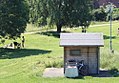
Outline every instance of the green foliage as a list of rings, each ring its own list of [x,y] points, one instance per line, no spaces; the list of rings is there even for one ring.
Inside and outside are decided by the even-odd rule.
[[[101,51],[101,56],[104,56],[102,57],[101,58],[101,68],[106,69],[110,69],[110,70],[114,68],[115,68],[119,69],[119,67],[113,64],[116,63],[117,63],[117,58],[119,58],[117,53],[112,54],[111,51],[110,53],[108,49],[104,49],[102,50]],[[107,60],[108,60],[108,61],[107,62]]]
[[[54,68],[59,68],[63,67],[63,61],[62,60],[60,61],[54,61],[50,62],[52,61],[45,63],[45,67],[47,68],[56,67]]]
[[[35,22],[40,26],[47,25],[45,24],[54,25],[54,23],[57,27],[57,32],[61,32],[61,30],[62,26],[66,26],[71,27],[81,26],[88,27],[90,23],[91,19],[91,3],[92,5],[91,1],[93,0],[74,0],[76,1],[68,0],[29,0],[30,10],[30,22],[35,23]]]
[[[21,33],[23,33],[25,31],[26,25],[28,21],[29,17],[29,10],[27,4],[24,0],[11,0],[13,1],[5,0],[1,0],[0,3],[0,36],[4,37],[7,36],[9,38],[15,38],[20,37]]]
[[[119,8],[114,8],[112,16],[113,21],[114,20],[119,20]]]
[[[29,19],[30,17],[29,22],[34,24],[38,26],[43,26],[47,24],[47,21],[46,20],[48,16],[48,11],[47,4],[47,0],[30,0],[26,1],[29,3],[29,9],[30,7],[29,15]]]
[[[93,12],[93,19],[96,21],[106,21],[107,16],[107,12],[106,14],[104,7],[100,7],[99,9],[95,9]]]

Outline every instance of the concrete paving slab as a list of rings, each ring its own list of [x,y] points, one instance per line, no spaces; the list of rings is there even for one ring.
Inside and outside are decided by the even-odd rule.
[[[43,77],[64,77],[64,69],[62,68],[46,68],[44,72],[43,73]]]

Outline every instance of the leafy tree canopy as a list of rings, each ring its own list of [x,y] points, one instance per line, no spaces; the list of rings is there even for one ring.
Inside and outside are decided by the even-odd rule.
[[[21,33],[23,33],[25,31],[26,25],[29,19],[29,11],[27,3],[23,0],[0,0],[0,35],[1,37],[14,38],[14,39],[18,37],[20,37]]]
[[[92,0],[29,0],[30,5],[31,4],[30,8],[32,13],[30,13],[31,22],[36,22],[40,25],[48,24],[50,25],[54,25],[54,23],[57,27],[57,32],[61,32],[62,25],[63,26],[74,27],[78,26],[82,26],[87,27],[90,23],[92,15],[91,14]]]

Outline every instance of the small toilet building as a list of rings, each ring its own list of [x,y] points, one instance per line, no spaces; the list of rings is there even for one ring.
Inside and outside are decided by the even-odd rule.
[[[94,74],[98,74],[99,73],[100,61],[100,47],[103,46],[104,46],[103,34],[101,33],[61,33],[60,38],[60,46],[64,47],[64,71],[65,73],[66,64],[67,60],[71,60],[70,59],[81,61],[82,60],[84,61],[84,65],[88,66],[87,67],[85,71],[86,71],[88,75]]]

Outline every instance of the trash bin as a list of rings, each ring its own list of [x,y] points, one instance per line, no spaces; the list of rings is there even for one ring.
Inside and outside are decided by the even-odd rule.
[[[78,77],[79,75],[78,76],[79,72],[77,64],[77,61],[75,60],[70,59],[72,60],[67,60],[65,71],[65,76],[68,77]]]
[[[65,76],[67,77],[71,77],[71,78],[80,76],[78,74],[78,68],[75,66],[67,66],[67,68],[65,70]]]

